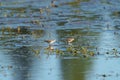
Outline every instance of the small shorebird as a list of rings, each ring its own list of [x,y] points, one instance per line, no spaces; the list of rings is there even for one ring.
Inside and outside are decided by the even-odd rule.
[[[41,7],[39,10],[39,11],[41,15],[44,11]]]
[[[67,38],[67,42],[70,43],[74,41],[74,38]]]
[[[56,0],[52,0],[51,2],[51,6],[53,7],[57,7],[59,6],[55,4]]]
[[[53,39],[55,40],[43,40],[49,44],[51,44],[55,42],[57,40]]]

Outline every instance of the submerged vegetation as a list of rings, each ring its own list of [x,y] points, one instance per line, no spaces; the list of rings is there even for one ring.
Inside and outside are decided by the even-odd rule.
[[[66,35],[61,35],[62,36],[60,37],[67,36],[67,34],[71,36],[74,36],[74,33],[76,37],[80,37],[79,36],[82,38],[81,41],[78,40],[80,39],[74,38],[67,38],[64,40],[65,44],[64,48],[62,49],[59,48],[59,46],[64,46],[60,44],[58,45],[54,45],[54,42],[58,42],[59,43],[58,41],[54,40],[45,40],[43,41],[48,43],[48,46],[44,47],[40,49],[35,49],[35,51],[31,45],[31,51],[36,55],[34,56],[38,56],[42,53],[40,52],[44,53],[43,52],[48,55],[67,56],[75,56],[80,57],[82,56],[86,58],[86,57],[95,56],[102,54],[104,54],[99,52],[97,46],[96,48],[91,46],[89,41],[87,41],[83,38],[85,37],[86,38],[90,36],[93,35],[95,36],[97,34],[93,34],[88,32],[86,33],[75,30],[76,31],[72,30],[72,32],[68,30],[69,31],[64,32],[64,29],[62,32],[63,33]],[[29,43],[30,40],[26,41],[27,37],[28,36],[30,38],[29,35],[34,38],[35,39],[37,40],[38,39],[43,36],[44,32],[43,30],[30,31],[29,28],[31,27],[27,26],[18,26],[17,28],[5,27],[3,27],[0,29],[1,35],[0,39],[3,40],[7,40],[9,38],[13,38],[13,39],[18,36],[21,35],[20,37],[24,40],[25,40],[25,42]],[[115,48],[111,49],[108,53],[107,51],[106,54],[111,55],[111,54],[117,57],[118,57],[120,52],[116,49]],[[76,41],[80,42],[82,42],[82,43],[83,44],[79,43],[79,46],[77,42],[77,46],[75,43]],[[48,37],[52,36],[51,33],[51,32],[47,34],[51,35]],[[84,41],[86,42],[84,44],[83,40]],[[82,39],[83,34],[84,36]],[[115,32],[114,35],[116,35]],[[58,33],[59,34],[59,30]],[[61,33],[60,31],[60,35]],[[30,34],[28,35],[26,34]],[[14,39],[13,41],[15,41]],[[77,34],[79,35],[76,35]],[[86,37],[85,36],[86,34]],[[14,46],[14,43],[13,44]]]
[[[80,45],[76,45],[72,44],[77,40],[74,38],[68,38],[64,40],[66,43],[64,47],[64,49],[61,49],[58,47],[63,45],[54,45],[55,40],[43,40],[48,43],[48,46],[44,47],[40,49],[34,49],[31,45],[31,53],[32,51],[35,55],[36,56],[40,56],[41,53],[43,53],[42,49],[43,51],[44,49],[44,53],[48,55],[67,56],[71,56],[84,57],[84,58],[88,57],[95,56],[103,54],[104,53],[100,53],[97,48],[92,50],[91,51],[92,46],[88,45],[90,44],[89,42],[85,44],[86,43],[84,43]],[[21,36],[22,39],[26,39],[27,38],[27,34],[25,37],[25,35],[22,34],[26,34],[26,33],[31,35],[32,33],[33,38],[34,38],[38,39],[40,35],[42,36],[43,31],[37,31],[37,30],[31,33],[32,32],[28,31],[29,30],[25,28],[27,28],[26,26],[24,27],[18,26],[20,27],[15,28],[5,27],[7,28],[3,27],[2,27],[0,31],[2,36],[1,37],[0,39],[2,40],[6,40],[7,38],[5,37],[12,38],[16,36],[17,37],[18,35],[22,35],[24,36]],[[114,48],[112,49],[108,52],[105,53],[108,55],[112,55],[118,57],[120,52],[116,49]],[[70,32],[67,33],[70,35],[71,35],[73,34],[69,34]],[[15,42],[12,44],[14,45]],[[79,34],[76,32],[75,32],[75,33]],[[26,42],[29,43],[29,41]],[[89,35],[91,34],[86,34]],[[38,37],[36,36],[39,35]],[[14,41],[16,40],[12,40]],[[74,33],[74,30],[73,31]]]

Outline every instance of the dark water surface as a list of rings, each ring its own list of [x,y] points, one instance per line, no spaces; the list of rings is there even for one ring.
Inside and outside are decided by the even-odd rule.
[[[51,0],[0,0],[0,80],[119,80],[120,78],[120,63],[119,65],[120,57],[120,4],[120,0],[57,0],[54,4],[58,6],[51,6]],[[65,40],[70,37],[76,39],[72,43],[68,44]],[[44,40],[52,40],[56,40],[57,41],[50,46]],[[85,53],[89,51],[89,54]]]

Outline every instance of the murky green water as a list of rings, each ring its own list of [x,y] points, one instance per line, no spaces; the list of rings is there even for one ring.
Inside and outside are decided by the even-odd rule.
[[[55,6],[51,6],[51,0],[10,0],[12,1],[6,0],[0,0],[0,80],[114,80],[120,80],[120,66],[119,62],[120,58],[120,8],[120,0],[67,0],[61,1],[63,0],[58,0],[55,2]],[[57,40],[53,44],[49,45],[45,40]],[[68,38],[74,38],[74,41],[70,43],[66,43]]]

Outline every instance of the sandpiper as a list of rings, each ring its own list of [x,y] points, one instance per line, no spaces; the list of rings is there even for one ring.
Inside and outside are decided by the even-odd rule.
[[[51,6],[53,7],[57,7],[59,6],[55,4],[56,0],[52,0],[51,2]]]
[[[53,39],[55,40],[43,40],[49,44],[51,44],[55,42],[57,40]]]
[[[70,43],[74,41],[74,38],[67,38],[67,42]]]
[[[41,7],[39,10],[39,11],[41,15],[44,11]]]

